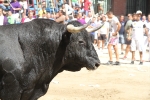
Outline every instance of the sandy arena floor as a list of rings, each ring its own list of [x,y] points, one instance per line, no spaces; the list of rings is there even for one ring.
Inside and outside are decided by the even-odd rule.
[[[121,60],[122,64],[119,66],[107,66],[102,63],[104,63],[108,61],[108,54],[106,53],[102,53],[104,54],[100,54],[99,53],[102,64],[97,70],[93,71],[89,71],[84,68],[79,72],[69,72],[65,71],[59,74],[55,77],[51,83],[48,91],[46,95],[40,98],[39,100],[150,100],[150,62],[146,62],[143,66],[139,66],[137,61],[135,65],[130,65],[130,59],[124,60],[126,61]],[[138,54],[137,57],[138,59]]]

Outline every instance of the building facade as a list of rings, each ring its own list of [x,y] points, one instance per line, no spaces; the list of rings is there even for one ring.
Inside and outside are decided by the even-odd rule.
[[[127,15],[129,13],[134,13],[138,10],[140,10],[144,13],[143,14],[147,15],[150,14],[150,0],[94,0],[94,9],[97,14],[98,10],[98,8],[97,10],[99,4],[103,7],[104,11],[104,13],[105,13],[110,10],[114,12],[114,14],[118,16],[121,15]]]
[[[116,15],[127,15],[129,13],[134,13],[138,10],[140,10],[144,13],[142,14],[148,15],[150,12],[150,0],[112,0],[112,9],[111,9],[114,13]]]

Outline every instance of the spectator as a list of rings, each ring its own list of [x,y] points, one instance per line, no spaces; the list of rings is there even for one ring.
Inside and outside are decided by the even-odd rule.
[[[24,22],[27,17],[25,13],[22,13],[22,16],[21,23],[25,23]]]
[[[49,19],[51,19],[51,14],[49,13],[48,12],[46,18]]]
[[[130,50],[131,45],[130,47],[131,44],[131,40],[132,39],[128,38],[132,36],[129,36],[129,30],[132,23],[133,17],[132,19],[132,14],[128,14],[128,21],[126,22],[125,29],[125,34],[126,32],[125,37],[125,43],[127,46],[126,45],[125,55],[123,59],[124,61],[126,59],[128,54]]]
[[[125,33],[125,29],[124,25],[125,25],[124,17],[125,16],[121,15],[119,20],[121,25],[121,27],[119,31],[119,42],[121,45],[121,54],[123,55],[124,46],[125,40],[125,36],[124,31]]]
[[[29,22],[33,20],[34,19],[33,16],[33,12],[31,10],[28,14],[28,18],[25,19],[24,22]]]
[[[78,20],[81,24],[85,24],[85,20],[82,16],[82,13],[78,13],[77,22]]]
[[[142,21],[145,25],[147,23],[146,16],[144,14],[142,17]]]
[[[12,0],[11,4],[10,2],[10,6],[11,8],[10,9],[15,19],[18,19],[19,17],[19,11],[21,10],[21,6],[17,0]]]
[[[143,49],[143,63],[146,59],[146,56],[145,58],[146,54],[146,50],[148,43],[148,38],[146,32],[144,30],[143,35],[144,33],[143,42],[144,40]],[[146,26],[147,22],[145,14],[144,16],[143,14],[142,19],[143,24],[145,24]]]
[[[100,16],[98,16],[97,19],[97,24],[100,24],[102,21]]]
[[[19,2],[22,8],[21,11],[22,14],[23,12],[26,16],[26,11],[28,7],[27,2],[26,0],[22,0]]]
[[[149,63],[150,61],[150,13],[148,16],[148,20],[146,24],[147,29],[148,31],[148,35],[146,36],[148,36],[149,48]]]
[[[51,17],[50,19],[53,20],[55,19],[55,16],[52,12]]]
[[[43,14],[45,17],[46,11],[45,5],[43,8],[42,6],[42,9],[38,12],[39,18],[43,18]]]
[[[8,20],[8,24],[15,24],[15,19],[13,15],[12,17],[12,12],[10,11],[8,11],[8,18],[7,16]]]
[[[46,19],[47,15],[48,14],[44,13],[42,14],[42,18]]]
[[[3,15],[3,10],[4,9],[0,8],[0,26],[3,25],[7,25],[8,24],[8,20],[6,16]]]
[[[85,19],[86,24],[89,20],[92,20],[92,16],[93,18],[91,11],[89,11],[88,15]]]
[[[76,7],[78,8],[77,11],[78,13],[82,12],[80,13],[84,13],[84,9],[80,8],[82,7]]]
[[[131,32],[129,32],[133,34],[132,35],[131,40],[132,38],[131,43],[132,58],[131,64],[134,64],[135,58],[135,54],[136,48],[139,52],[140,56],[140,61],[139,65],[143,65],[143,59],[142,61],[143,52],[142,54],[143,50],[143,43],[144,45],[143,36],[143,32],[144,30],[143,29],[145,28],[145,24],[143,24],[141,20],[140,20],[142,12],[141,11],[137,11],[135,15],[134,13],[133,19],[134,19],[131,26]]]
[[[90,8],[90,4],[92,4],[88,1],[90,0],[84,0],[84,11],[87,17],[90,9],[88,8]]]
[[[109,19],[110,27],[110,37],[108,45],[108,51],[110,60],[109,60],[107,64],[109,64],[107,65],[113,64],[112,53],[112,45],[115,51],[116,59],[115,65],[120,65],[119,59],[118,44],[118,33],[120,29],[121,26],[119,21],[117,17],[114,15],[113,16],[113,12],[109,11],[108,13],[107,11],[107,15]]]
[[[103,17],[102,15],[102,20],[101,24],[103,25],[98,32],[99,32],[98,35],[98,48],[100,51],[100,46],[102,43],[102,52],[103,52],[105,44],[105,41],[107,37],[108,39],[109,31],[109,24],[106,19],[108,18],[104,15]]]
[[[64,14],[63,10],[60,10],[58,14],[58,18],[54,20],[59,23],[63,23],[64,24],[66,17],[65,16],[65,12]]]
[[[71,7],[66,3],[62,5],[62,9],[66,14],[66,16],[72,14],[73,14],[74,9]]]
[[[89,24],[88,29],[91,29],[96,27],[96,23],[95,22],[96,18],[94,16],[93,18],[90,25]],[[93,33],[90,33],[91,39],[95,46],[96,46],[96,37],[95,39],[96,35],[95,37],[96,33],[95,32],[91,32]]]
[[[100,3],[98,6],[98,12],[99,14],[103,14],[104,12],[103,8]]]

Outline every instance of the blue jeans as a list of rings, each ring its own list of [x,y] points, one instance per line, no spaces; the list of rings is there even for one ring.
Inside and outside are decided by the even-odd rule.
[[[88,10],[84,10],[86,16],[88,16],[88,12],[90,12]]]
[[[7,8],[2,4],[0,4],[0,7],[4,10]]]

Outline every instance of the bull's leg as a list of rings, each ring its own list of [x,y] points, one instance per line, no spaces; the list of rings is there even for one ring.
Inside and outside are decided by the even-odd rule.
[[[12,73],[7,73],[3,76],[2,81],[2,88],[0,92],[1,98],[1,100],[20,100],[21,94],[21,89],[19,85],[19,83],[16,79]]]
[[[17,77],[19,77],[17,73],[19,73],[19,70],[17,68],[19,67],[16,67],[16,63],[12,60],[11,59],[7,59],[2,62],[1,73],[2,71],[1,78],[1,87],[0,94],[1,100],[20,100],[21,94],[22,91],[19,83],[17,79]]]
[[[41,86],[37,88],[39,89],[35,88],[32,95],[29,100],[36,100],[45,94],[46,94],[47,90],[48,90],[49,84],[44,84]]]

